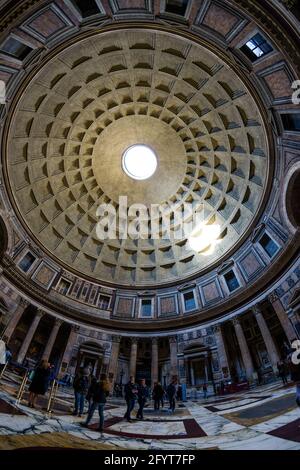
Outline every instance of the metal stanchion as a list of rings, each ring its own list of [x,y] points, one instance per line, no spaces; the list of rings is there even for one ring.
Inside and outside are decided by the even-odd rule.
[[[6,362],[0,374],[0,381],[3,376],[6,369],[8,365],[8,362]]]
[[[16,404],[20,404],[21,400],[22,400],[23,394],[24,394],[26,385],[29,378],[29,371],[26,371],[26,372],[22,380],[17,396],[16,400]]]
[[[59,386],[59,382],[55,379],[54,379],[51,387],[48,402],[47,409],[47,413],[51,414],[52,413],[52,409],[55,401],[56,396]]]

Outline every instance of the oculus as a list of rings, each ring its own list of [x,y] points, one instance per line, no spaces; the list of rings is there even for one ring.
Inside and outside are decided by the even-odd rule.
[[[145,145],[141,144],[137,144],[128,148],[124,153],[122,157],[122,167],[125,173],[130,177],[137,180],[145,180],[151,177],[155,172],[157,168],[157,158],[153,150],[149,147]]]

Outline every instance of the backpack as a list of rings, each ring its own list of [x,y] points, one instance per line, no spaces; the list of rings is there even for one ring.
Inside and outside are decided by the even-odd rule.
[[[169,397],[174,396],[176,392],[176,388],[173,384],[169,384],[167,388],[167,393]]]
[[[79,376],[74,379],[74,381],[73,386],[76,391],[80,393],[82,393],[87,392],[89,385],[89,380],[87,376]]]

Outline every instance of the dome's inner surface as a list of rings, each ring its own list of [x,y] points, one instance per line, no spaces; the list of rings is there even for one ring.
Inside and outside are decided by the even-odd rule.
[[[97,280],[122,285],[149,285],[184,279],[216,263],[233,248],[249,228],[261,204],[268,173],[268,150],[264,126],[256,103],[234,71],[205,48],[178,37],[156,32],[136,31],[113,32],[87,39],[65,50],[51,60],[31,82],[17,106],[10,129],[7,152],[8,170],[12,193],[23,221],[41,245],[57,259],[72,270]],[[126,196],[129,204],[143,203],[150,211],[151,204],[160,204],[165,214],[186,204],[195,207],[203,202],[205,223],[219,227],[217,243],[198,253],[191,248],[187,234],[180,239],[113,239],[100,240],[97,234],[97,208],[102,204],[112,204],[118,213],[120,196]],[[135,144],[149,146],[158,158],[155,176],[139,181],[129,177],[123,170],[121,162],[123,152]]]

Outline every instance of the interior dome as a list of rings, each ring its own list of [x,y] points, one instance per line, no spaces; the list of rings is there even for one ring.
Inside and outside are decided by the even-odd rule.
[[[300,333],[300,113],[297,104],[300,63],[300,12],[296,1],[224,0],[1,0],[0,5],[0,385],[1,449],[106,450],[113,457],[114,449],[141,449],[152,454],[153,449],[192,450],[192,461],[197,450],[299,448],[299,389],[293,398],[292,381],[298,379],[290,357]],[[98,416],[92,416],[104,377],[108,405],[100,404]],[[84,415],[82,375],[90,382],[88,414]],[[136,415],[133,400],[124,400],[135,387],[139,383]],[[169,391],[169,411],[164,400]]]
[[[220,262],[247,233],[262,203],[268,176],[268,146],[264,125],[257,104],[242,81],[232,69],[206,48],[178,36],[155,31],[123,30],[90,37],[64,50],[51,59],[30,82],[16,106],[9,130],[7,149],[7,167],[13,200],[23,224],[42,248],[65,267],[80,275],[111,284],[144,286],[177,281],[198,274]],[[161,215],[157,218],[159,238],[124,239],[117,234],[116,238],[101,240],[97,235],[97,208],[102,204],[111,204],[118,214],[121,196],[126,196],[129,204],[143,203],[149,212],[152,204],[160,204],[164,216],[187,204],[194,209],[202,203],[205,225],[218,226],[216,238],[198,253],[189,242],[189,231],[179,238],[164,239]],[[157,155],[158,163],[154,178],[136,180],[128,177],[121,165],[123,151],[138,143],[147,146]],[[177,230],[173,221],[170,230]]]

